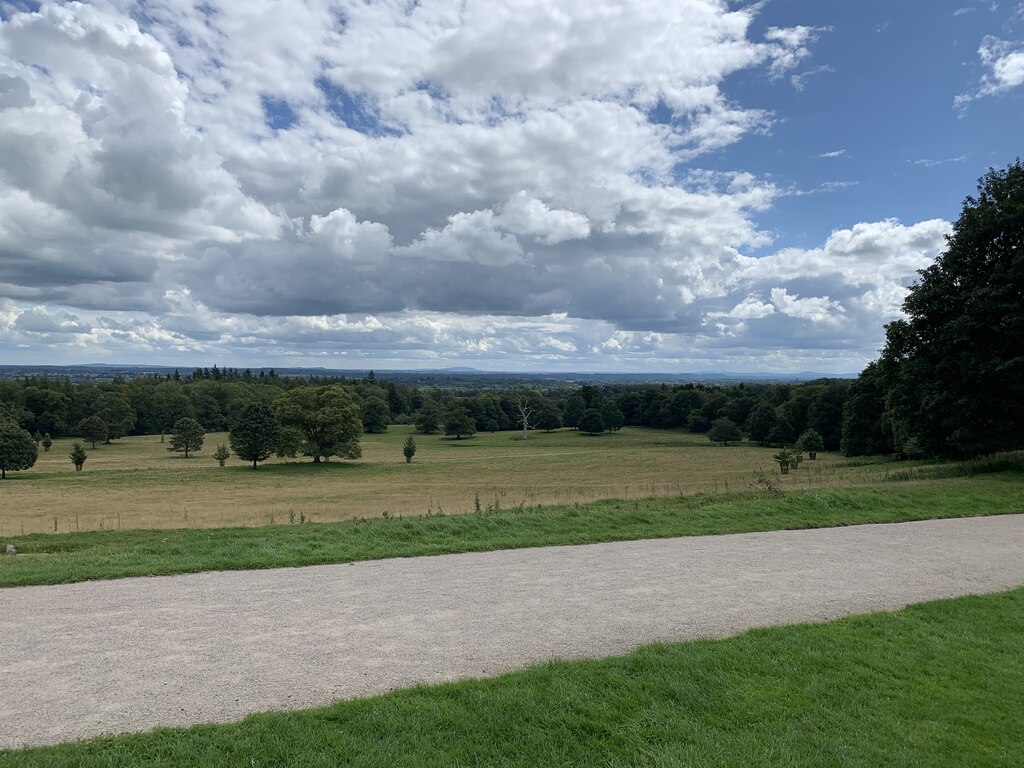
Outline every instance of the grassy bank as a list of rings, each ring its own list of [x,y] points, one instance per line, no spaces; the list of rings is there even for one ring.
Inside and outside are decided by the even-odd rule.
[[[466,765],[539,766],[908,766],[1018,766],[1024,750],[1024,589],[996,595],[937,602],[829,623],[756,630],[731,639],[649,647],[627,656],[592,662],[554,662],[493,679],[406,690],[313,710],[256,715],[236,724],[174,729],[39,749],[0,752],[0,764],[9,768],[233,765],[240,766],[443,766]]]
[[[0,587],[189,572],[296,566],[395,557],[679,536],[822,527],[1024,511],[1024,472],[1011,472],[939,480],[887,484],[877,489],[833,489],[787,493],[784,498],[769,498],[749,492],[744,493],[635,500],[617,500],[510,510],[482,509],[480,514],[376,518],[328,524],[289,524],[251,528],[134,530],[32,535],[1,539],[0,543],[14,543],[20,554],[0,557]]]

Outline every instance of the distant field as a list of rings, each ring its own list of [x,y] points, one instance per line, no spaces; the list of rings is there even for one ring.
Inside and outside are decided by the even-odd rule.
[[[91,449],[83,472],[77,474],[67,456],[72,440],[57,440],[31,470],[11,474],[0,485],[0,535],[100,529],[250,526],[304,519],[322,522],[369,516],[472,512],[478,495],[483,509],[495,504],[503,508],[615,498],[658,497],[747,490],[756,470],[770,471],[784,488],[848,487],[873,483],[893,468],[893,464],[851,464],[834,454],[824,454],[782,478],[771,458],[775,450],[749,445],[723,447],[710,444],[704,436],[669,431],[628,428],[614,434],[591,437],[569,430],[531,433],[527,441],[515,439],[519,433],[484,434],[461,442],[416,434],[417,451],[413,464],[405,464],[401,445],[412,428],[394,426],[385,434],[362,437],[363,459],[315,465],[308,460],[271,460],[256,470],[232,457],[223,469],[211,457],[217,442],[227,443],[227,434],[208,434],[203,451],[189,459],[167,451],[158,436],[131,437]]]

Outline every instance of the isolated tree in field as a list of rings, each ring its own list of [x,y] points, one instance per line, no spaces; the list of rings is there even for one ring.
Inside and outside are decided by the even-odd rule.
[[[441,410],[435,402],[428,400],[423,405],[417,413],[415,419],[415,426],[416,430],[424,434],[433,434],[439,430],[442,415]]]
[[[136,421],[136,413],[127,396],[119,392],[105,391],[98,395],[95,405],[95,414],[101,418],[107,426],[106,442],[124,437],[134,428]]]
[[[49,433],[45,433],[41,442],[42,447],[43,445],[44,452],[48,452],[52,446],[53,441]]]
[[[168,450],[174,452],[184,452],[185,458],[189,458],[190,452],[198,452],[203,446],[205,431],[199,422],[191,418],[182,418],[175,423]]]
[[[77,430],[78,435],[91,443],[95,449],[96,443],[107,440],[108,434],[108,427],[105,421],[98,416],[94,415],[81,420],[78,425]]]
[[[72,461],[76,471],[81,471],[88,455],[87,453],[80,443],[75,442],[69,455],[69,456]]]
[[[522,440],[528,439],[528,430],[535,427],[534,423],[535,417],[535,409],[531,404],[529,399],[526,395],[522,395],[515,398],[514,402],[514,406],[516,410],[517,425],[522,429]]]
[[[723,445],[728,446],[729,442],[738,442],[742,440],[742,433],[738,426],[728,417],[721,417],[714,421],[708,433],[708,437],[710,441],[723,443]]]
[[[218,461],[219,466],[224,467],[226,460],[232,455],[227,445],[218,444],[214,453],[213,454],[213,458]]]
[[[964,457],[1024,447],[1024,165],[1019,158],[1004,170],[991,169],[979,180],[977,197],[967,197],[944,252],[911,288],[902,307],[907,319],[889,323],[880,363],[887,386],[886,407],[896,449],[905,453],[905,444],[912,439],[925,454]]]
[[[361,419],[365,433],[382,433],[386,431],[391,422],[391,415],[389,407],[383,397],[373,395],[366,398],[362,405],[361,412]]]
[[[286,392],[274,402],[274,411],[282,427],[296,429],[302,436],[301,453],[312,457],[314,463],[320,463],[322,459],[334,456],[353,459],[361,457],[360,438],[364,430],[357,407],[348,391],[338,385],[299,387]]]
[[[812,461],[816,459],[816,453],[824,449],[824,441],[820,434],[811,427],[803,433],[797,441],[796,448],[800,451],[807,452],[808,458]]]
[[[446,436],[453,436],[456,440],[472,436],[476,431],[475,424],[469,413],[461,406],[453,406],[444,414],[444,431]]]
[[[280,424],[270,406],[262,402],[255,401],[245,404],[238,412],[229,432],[229,443],[236,456],[245,461],[251,461],[255,470],[257,463],[269,458],[277,448],[281,430]]]
[[[411,434],[406,437],[403,447],[403,454],[405,457],[407,463],[411,463],[412,459],[416,452],[416,442]]]
[[[599,409],[595,408],[585,409],[581,416],[578,425],[578,430],[591,435],[599,434],[605,431],[605,426]]]
[[[27,469],[33,466],[38,456],[38,448],[30,433],[29,433],[10,421],[0,421],[0,479],[6,478],[6,471],[18,471]]]

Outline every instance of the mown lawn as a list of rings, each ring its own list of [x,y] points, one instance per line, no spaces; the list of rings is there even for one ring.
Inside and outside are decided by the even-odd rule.
[[[234,724],[175,729],[0,754],[4,767],[252,766],[382,766],[388,768],[442,766],[790,766],[900,766],[1017,768],[1024,750],[1024,589],[1007,593],[922,604],[894,613],[880,613],[821,624],[755,630],[731,639],[646,647],[627,656],[598,661],[549,663],[493,679],[411,689],[307,711],[260,714]]]
[[[494,502],[483,501],[480,514],[375,517],[328,524],[294,522],[256,528],[133,530],[31,535],[2,538],[0,544],[14,543],[20,554],[0,557],[0,587],[201,571],[283,567],[396,557],[663,537],[822,527],[1015,512],[1024,511],[1024,473],[1019,470],[973,476],[879,484],[875,487],[787,492],[783,499],[752,492],[590,502],[519,509],[494,509]]]

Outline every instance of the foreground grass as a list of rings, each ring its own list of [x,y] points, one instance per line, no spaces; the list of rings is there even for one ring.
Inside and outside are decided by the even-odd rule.
[[[922,604],[897,612],[856,617],[825,624],[755,630],[731,639],[648,647],[627,656],[598,661],[550,663],[497,678],[407,690],[312,710],[255,715],[235,724],[173,729],[39,749],[0,752],[0,765],[15,767],[102,766],[418,766],[494,765],[511,766],[830,766],[1019,766],[1024,744],[1024,589],[1007,593]]]
[[[1012,471],[996,474],[913,483],[887,484],[880,489],[835,489],[790,493],[778,500],[747,493],[726,495],[606,501],[518,510],[484,511],[480,514],[377,518],[329,524],[302,524],[244,528],[109,531],[62,534],[41,534],[3,539],[19,548],[17,556],[0,556],[0,587],[60,583],[131,576],[297,566],[396,557],[681,536],[824,527],[1004,513],[1024,511],[1024,472]]]

